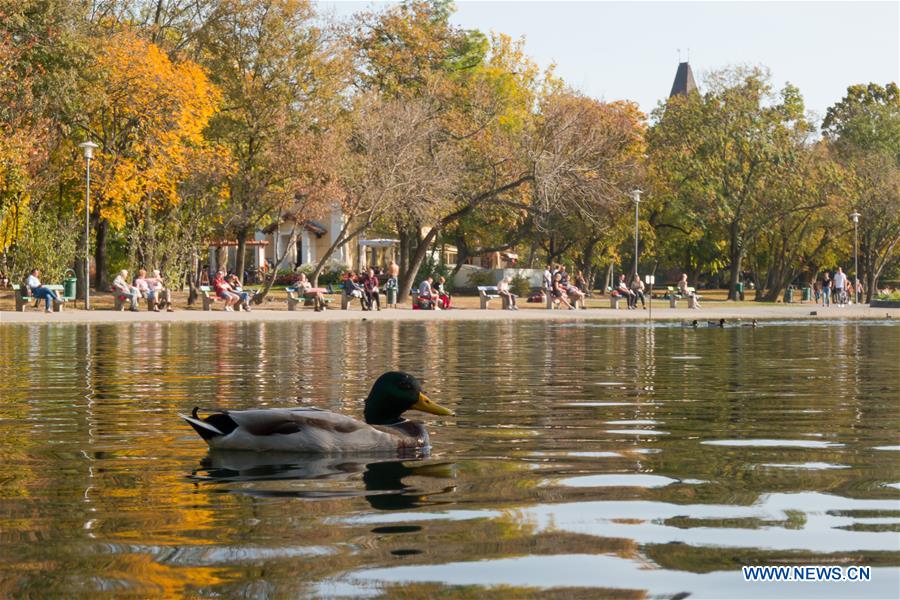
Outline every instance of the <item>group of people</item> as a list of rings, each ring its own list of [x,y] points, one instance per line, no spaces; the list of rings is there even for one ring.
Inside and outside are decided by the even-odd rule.
[[[850,295],[855,292],[855,301],[860,304],[864,291],[862,281],[857,279],[855,285],[849,281],[847,275],[843,272],[842,267],[838,267],[832,276],[827,271],[823,272],[822,278],[817,280],[814,286],[815,297],[817,305],[821,300],[822,306],[826,307],[833,304],[841,308],[850,301]]]
[[[218,298],[224,302],[224,310],[230,312],[236,310],[251,311],[250,302],[255,294],[254,290],[246,291],[243,288],[240,280],[236,274],[227,274],[224,270],[218,269],[212,282],[212,286]]]
[[[570,278],[565,266],[557,264],[547,264],[543,276],[543,283],[544,291],[552,297],[554,302],[558,302],[571,310],[575,310],[575,304],[581,301],[584,308],[583,300],[586,296],[587,283],[581,271],[577,271],[574,279]]]
[[[621,297],[626,299],[628,310],[635,310],[639,299],[643,309],[646,309],[646,297],[644,292],[645,286],[639,274],[635,273],[630,285],[627,283],[625,274],[620,274],[617,285],[614,291]],[[677,285],[678,296],[679,295],[685,298],[692,298],[693,302],[692,305],[694,309],[700,309],[700,297],[696,293],[694,289],[688,285],[688,279],[687,274],[682,273]]]
[[[381,301],[380,297],[381,287],[381,280],[375,268],[369,268],[365,271],[356,272],[348,271],[344,276],[343,283],[344,293],[351,297],[358,298],[364,311],[381,310]],[[384,291],[397,290],[398,286],[399,266],[393,261],[388,268],[387,277],[384,287]],[[387,306],[396,308],[396,295],[393,302]]]
[[[421,282],[417,291],[416,306],[421,309],[446,310],[451,307],[451,297],[446,287],[446,280],[444,276],[438,276],[437,281],[433,276],[429,275]]]
[[[621,298],[626,299],[628,310],[635,310],[639,299],[644,310],[646,308],[644,289],[644,284],[640,277],[636,272],[630,286],[627,283],[625,274],[620,274],[617,285],[615,290]]]
[[[128,270],[121,270],[113,281],[112,286],[112,291],[124,300],[129,302],[131,310],[137,312],[140,299],[146,299],[150,310],[158,312],[163,308],[172,313],[174,309],[171,299],[171,291],[167,288],[159,270],[155,268],[149,278],[145,269],[140,269],[130,284],[128,280]]]

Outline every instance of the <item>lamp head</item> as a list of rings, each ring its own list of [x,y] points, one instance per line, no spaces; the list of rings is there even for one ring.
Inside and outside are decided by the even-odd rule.
[[[636,188],[631,191],[633,200],[637,203],[639,203],[641,199],[642,190]]]
[[[855,211],[849,215],[854,223],[858,223],[861,214]]]
[[[90,141],[86,141],[78,145],[82,148],[84,157],[86,160],[92,158],[94,150],[100,146]]]

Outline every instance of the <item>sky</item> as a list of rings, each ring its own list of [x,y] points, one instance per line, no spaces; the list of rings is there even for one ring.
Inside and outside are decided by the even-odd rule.
[[[482,0],[458,0],[452,22],[460,27],[500,32],[525,39],[527,52],[540,66],[556,65],[556,71],[569,85],[590,96],[602,100],[634,99],[647,113],[669,94],[679,60],[688,60],[702,90],[703,73],[735,65],[768,66],[776,89],[789,82],[799,87],[808,109],[821,119],[829,106],[842,99],[849,84],[897,82],[900,69],[900,2],[827,2],[815,1],[793,2],[642,2]],[[341,18],[373,6],[385,6],[387,2],[318,1],[323,10]]]

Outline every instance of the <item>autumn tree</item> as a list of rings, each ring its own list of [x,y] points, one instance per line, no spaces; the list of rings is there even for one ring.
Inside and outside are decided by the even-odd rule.
[[[75,250],[73,190],[69,176],[69,149],[65,126],[59,115],[59,99],[68,89],[79,63],[78,53],[81,34],[77,26],[82,8],[60,0],[27,0],[19,3],[0,3],[0,270],[16,278],[35,264],[41,265],[47,276],[54,279],[61,276]]]
[[[776,94],[772,90],[766,73],[759,69],[736,68],[710,75],[706,92],[674,97],[655,111],[655,123],[648,135],[651,162],[657,166],[653,171],[661,176],[657,191],[677,200],[678,210],[689,216],[706,235],[721,236],[726,242],[724,251],[729,271],[729,299],[734,299],[749,241],[785,213],[772,210],[768,202],[770,187],[776,184],[780,167],[792,159],[794,136],[810,127],[804,118],[803,102],[797,89],[789,85]],[[788,213],[796,208],[782,207]]]
[[[281,214],[301,215],[298,221],[316,216],[309,207],[310,187],[329,176],[317,176],[330,150],[318,144],[297,143],[329,128],[340,113],[347,70],[340,47],[328,32],[319,27],[311,3],[301,0],[224,0],[222,14],[207,24],[199,38],[203,59],[223,94],[223,108],[210,125],[210,138],[230,149],[236,167],[229,181],[228,217],[223,232],[237,240],[237,275],[244,277],[246,243],[256,231]]]
[[[435,141],[459,156],[460,169],[447,173],[438,186],[422,187],[417,195],[408,196],[396,208],[395,226],[400,239],[401,274],[400,297],[407,295],[429,250],[442,231],[483,207],[500,199],[525,193],[533,175],[526,150],[528,132],[541,79],[539,71],[523,52],[521,45],[502,35],[489,39],[482,34],[453,27],[449,22],[449,5],[445,3],[408,2],[379,13],[370,13],[360,18],[356,31],[355,46],[361,65],[358,85],[392,98],[424,100],[436,107],[442,134]]]
[[[107,287],[107,247],[111,231],[123,230],[133,212],[141,213],[178,202],[177,184],[186,177],[191,167],[189,160],[195,149],[204,145],[203,131],[218,107],[219,94],[200,67],[189,61],[174,63],[157,47],[125,29],[112,35],[98,52],[92,70],[84,74],[83,89],[68,112],[83,136],[101,145],[92,166],[92,222],[96,234],[95,259],[97,288]]]
[[[900,245],[900,92],[895,82],[884,86],[871,84],[849,86],[846,97],[828,109],[821,128],[849,175],[848,193],[851,200],[849,208],[859,212],[859,247],[860,267],[869,301],[877,287],[878,279],[885,270],[897,265]],[[844,227],[849,229],[849,222],[843,219]],[[850,253],[846,258],[853,259]]]
[[[820,266],[827,261],[828,253],[846,233],[845,219],[841,214],[844,204],[846,174],[833,159],[826,144],[814,143],[803,137],[797,139],[791,160],[784,163],[778,171],[777,184],[769,186],[766,204],[768,211],[779,216],[748,242],[747,261],[755,287],[757,300],[774,302],[785,289],[801,275],[805,275],[806,281],[811,285]]]
[[[539,229],[546,231],[548,260],[555,260],[571,246],[575,246],[579,266],[591,280],[596,256],[605,254],[622,237],[624,217],[630,215],[630,191],[640,183],[644,150],[644,116],[635,104],[630,102],[600,102],[564,89],[548,96],[542,104],[534,149],[535,173],[535,195],[534,208],[542,217],[538,219]]]

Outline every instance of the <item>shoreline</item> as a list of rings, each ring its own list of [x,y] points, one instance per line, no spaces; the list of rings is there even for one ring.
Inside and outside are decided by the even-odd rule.
[[[213,322],[331,322],[360,320],[375,321],[419,321],[423,322],[482,321],[539,321],[544,320],[571,321],[648,322],[648,311],[604,308],[590,308],[583,310],[550,310],[530,307],[517,311],[509,311],[498,309],[459,308],[442,311],[427,311],[413,310],[407,307],[374,311],[328,309],[320,313],[308,308],[296,311],[269,309],[262,307],[251,312],[226,312],[220,309],[209,311],[184,309],[169,313],[141,311],[136,313],[128,311],[67,309],[61,312],[48,314],[34,310],[24,312],[0,311],[0,325],[33,324],[122,324],[147,322],[164,323]],[[709,304],[700,310],[654,306],[652,321],[691,321],[695,319],[705,326],[707,321],[725,321],[821,320],[900,319],[900,309],[871,308],[867,305],[855,305],[842,308],[810,305],[768,305],[752,306],[722,302]]]

